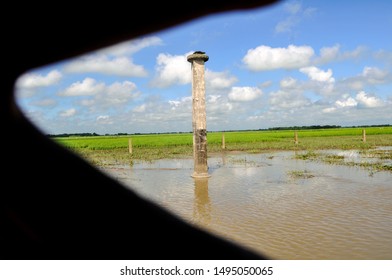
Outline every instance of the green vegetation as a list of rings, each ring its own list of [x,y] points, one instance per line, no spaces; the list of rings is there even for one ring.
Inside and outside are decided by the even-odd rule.
[[[332,149],[355,149],[364,151],[381,146],[392,146],[392,125],[383,127],[366,127],[366,142],[362,141],[362,127],[346,128],[310,129],[297,130],[298,138],[298,144],[294,144],[294,130],[280,129],[275,130],[211,132],[208,133],[208,153],[211,154],[222,151],[222,136],[225,136],[225,148],[226,152],[237,151],[252,153],[259,153],[269,151],[279,151],[290,150],[305,151],[297,156],[302,159],[318,158],[317,150]],[[176,158],[191,157],[193,152],[192,133],[171,133],[169,134],[123,135],[99,136],[81,136],[51,137],[55,141],[85,158],[95,165],[102,166],[116,164],[127,164],[134,160],[144,160],[148,161],[165,158]],[[328,160],[335,163],[343,161],[329,156]],[[129,153],[128,146],[130,138],[132,142],[132,154]],[[388,156],[383,154],[377,156],[378,158]]]
[[[325,163],[332,164],[351,166],[356,166],[367,169],[372,173],[379,171],[392,171],[392,149],[376,149],[378,150],[362,148],[358,153],[359,153],[361,160],[357,161],[347,158],[343,155],[339,155],[320,152],[310,151],[306,151],[299,153],[295,155],[295,159],[307,160],[320,161]]]

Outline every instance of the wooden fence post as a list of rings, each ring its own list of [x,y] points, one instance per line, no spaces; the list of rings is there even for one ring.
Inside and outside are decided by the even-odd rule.
[[[129,153],[132,154],[132,140],[130,137],[128,143]]]
[[[298,135],[297,131],[294,131],[294,142],[297,146],[298,142]]]
[[[222,149],[225,149],[225,135],[223,131],[222,136]]]
[[[362,140],[365,144],[366,140],[366,131],[364,128],[362,131]]]

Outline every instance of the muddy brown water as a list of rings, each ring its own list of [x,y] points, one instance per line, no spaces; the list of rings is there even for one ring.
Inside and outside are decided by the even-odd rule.
[[[158,203],[187,221],[202,227],[227,239],[232,240],[277,259],[392,259],[392,172],[374,172],[358,167],[326,164],[319,162],[294,159],[294,151],[257,154],[226,154],[209,156],[208,162],[210,178],[202,180],[192,178],[193,168],[193,159],[159,160],[152,162],[134,162],[132,166],[112,166],[103,170],[141,195]]]

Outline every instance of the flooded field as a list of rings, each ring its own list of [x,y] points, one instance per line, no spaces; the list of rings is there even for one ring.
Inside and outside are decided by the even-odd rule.
[[[152,162],[134,162],[132,166],[113,166],[103,169],[141,195],[150,199],[167,208],[184,219],[229,239],[261,252],[275,259],[392,259],[392,172],[382,171],[377,172],[356,166],[329,164],[320,161],[297,159],[295,152],[277,152],[273,153],[249,154],[238,153],[211,155],[208,160],[210,177],[206,179],[195,179],[191,177],[193,170],[193,159],[159,160]],[[355,151],[322,151],[339,157],[347,161],[375,160]]]

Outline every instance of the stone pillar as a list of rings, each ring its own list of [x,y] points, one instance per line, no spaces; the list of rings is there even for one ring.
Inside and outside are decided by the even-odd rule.
[[[191,63],[192,75],[192,96],[193,104],[192,115],[193,139],[194,171],[192,177],[209,177],[207,161],[207,142],[206,119],[205,92],[204,67],[205,62],[210,58],[203,52],[197,51],[187,57],[187,61]]]

